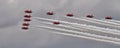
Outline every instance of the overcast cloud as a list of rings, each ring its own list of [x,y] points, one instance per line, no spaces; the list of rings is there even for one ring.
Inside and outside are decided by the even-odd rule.
[[[53,11],[57,13],[55,17],[51,17],[51,18],[56,19],[63,19],[59,17],[67,13],[73,13],[78,16],[75,17],[83,17],[87,14],[91,14],[90,13],[94,14],[96,18],[101,19],[105,17],[106,16],[112,16],[114,19],[119,20],[120,16],[120,0],[0,0],[0,48],[120,48],[120,46],[108,43],[100,42],[92,40],[88,40],[86,39],[73,37],[61,35],[55,34],[49,32],[53,32],[54,31],[38,28],[32,28],[28,31],[25,31],[21,30],[21,25],[23,21],[24,10],[27,9],[32,9],[33,11],[32,17],[36,16],[41,17],[46,17],[45,13],[48,11]],[[34,25],[36,24],[32,23],[30,24]]]

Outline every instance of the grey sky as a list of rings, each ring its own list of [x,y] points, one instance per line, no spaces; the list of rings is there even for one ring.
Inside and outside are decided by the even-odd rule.
[[[22,23],[24,12],[23,12],[24,10],[29,8],[33,10],[33,17],[36,16],[41,17],[45,17],[46,15],[44,14],[48,11],[52,11],[56,12],[58,17],[53,17],[51,18],[58,19],[62,19],[58,16],[61,16],[67,13],[73,13],[77,15],[76,17],[83,17],[87,14],[92,13],[97,17],[95,18],[101,19],[105,17],[105,16],[109,16],[109,15],[113,17],[114,19],[119,20],[120,16],[120,9],[119,4],[120,6],[120,1],[118,0],[0,0],[0,32],[0,48],[120,48],[120,46],[119,45],[109,44],[111,43],[106,43],[90,40],[79,38],[78,38],[67,36],[60,35],[52,33],[49,32],[54,32],[49,30],[46,31],[46,29],[38,29],[32,28],[28,31],[24,31],[20,29]],[[30,24],[34,25],[36,24],[32,23]]]

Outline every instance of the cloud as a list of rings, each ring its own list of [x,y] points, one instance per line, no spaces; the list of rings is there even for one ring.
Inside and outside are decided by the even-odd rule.
[[[0,12],[0,48],[61,48],[80,48],[102,48],[100,47],[107,48],[120,48],[120,46],[114,45],[112,44],[99,42],[85,39],[79,38],[70,37],[56,34],[52,33],[50,33],[54,31],[38,28],[32,28],[28,31],[24,31],[20,29],[23,20],[24,10],[29,8],[33,10],[33,14],[32,15],[33,17],[37,16],[40,17],[46,17],[46,12],[48,11],[52,11],[56,12],[56,16],[50,17],[50,18],[66,20],[67,19],[60,18],[60,16],[64,16],[67,13],[73,13],[77,15],[76,17],[82,17],[86,15],[86,14],[93,13],[96,17],[97,18],[101,19],[102,18],[109,15],[114,17],[115,19],[119,20],[120,17],[119,16],[120,9],[119,8],[119,0],[87,0],[14,0],[16,1],[10,0],[0,0],[0,7],[1,5]],[[36,24],[32,23],[30,24],[34,25]],[[11,2],[8,2],[9,1]]]
[[[119,1],[117,0],[113,0],[115,1],[111,0],[109,1],[105,0],[103,1],[102,1],[94,8],[93,12],[97,18],[104,18],[106,16],[112,16],[114,19],[119,20],[120,16],[119,18],[120,13],[119,15],[120,9],[119,11],[118,7],[119,9],[118,4]],[[115,6],[116,6],[116,7],[115,8]]]

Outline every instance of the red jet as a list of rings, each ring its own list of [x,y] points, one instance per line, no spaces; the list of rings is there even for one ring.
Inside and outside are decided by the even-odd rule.
[[[32,10],[28,9],[29,10],[25,10],[25,13],[32,13]]]
[[[89,18],[93,18],[95,16],[91,15],[88,15],[85,17]]]
[[[111,16],[107,16],[107,17],[104,18],[106,19],[112,19],[112,17]]]
[[[31,19],[24,19],[24,21],[31,21]]]
[[[29,26],[31,24],[27,23],[23,23],[23,26]]]
[[[47,15],[54,15],[54,13],[52,12],[47,12]]]
[[[23,16],[26,18],[30,18],[32,16],[28,14],[27,14]]]
[[[26,30],[30,28],[27,27],[22,27],[22,29]]]
[[[69,13],[70,14],[68,14],[65,16],[71,17],[75,16],[74,15]]]
[[[60,22],[53,22],[53,24],[57,24],[56,25],[60,24]]]

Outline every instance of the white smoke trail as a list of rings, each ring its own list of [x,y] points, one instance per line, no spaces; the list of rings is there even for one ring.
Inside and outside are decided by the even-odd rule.
[[[53,27],[57,27],[67,29],[73,30],[77,30],[80,31],[94,34],[99,35],[106,36],[107,35],[109,37],[113,37],[113,36],[117,38],[120,38],[119,34],[120,36],[120,33],[115,33],[108,31],[110,32],[101,30],[95,28],[91,28],[81,24],[81,26],[69,25],[62,24],[62,23],[58,25],[52,25],[54,24],[50,22],[38,21],[34,21],[39,23],[42,24],[40,23],[47,25],[51,25]],[[49,19],[49,21],[50,21],[50,20]]]
[[[108,21],[120,24],[120,21],[116,20],[106,20]]]
[[[85,39],[90,39],[98,41],[109,42],[109,43],[120,44],[119,40],[120,42],[120,39],[116,38],[113,38],[105,36],[101,36],[93,34],[86,33],[82,32],[80,32],[69,30],[58,28],[45,26],[32,26],[36,28],[41,28],[53,30],[57,31],[61,34],[73,36],[78,37],[87,38]],[[60,33],[61,32],[63,33]]]
[[[60,20],[59,21],[66,24],[73,25],[73,27],[79,27],[82,26],[82,27],[86,27],[86,28],[94,28],[95,30],[96,28],[100,30],[105,31],[105,29],[107,29],[106,31],[108,31],[109,34],[110,32],[114,34],[114,33],[119,34],[120,32],[119,30],[115,30],[115,29],[107,29],[107,28],[101,28],[101,27],[91,26],[91,25],[87,25],[87,26],[85,26],[85,24],[83,25],[83,24],[78,24],[78,23],[71,23],[71,22],[67,22],[67,21],[60,21]],[[47,18],[39,18],[39,17],[35,17],[35,19],[45,20],[45,21],[58,21],[59,20],[47,19]],[[107,32],[106,33],[107,33]]]
[[[119,24],[111,23],[113,22],[108,22],[108,23],[100,20],[94,19],[81,18],[69,17],[65,17],[67,18],[74,19],[78,20],[85,21],[92,23],[95,23],[100,25],[104,25],[115,28],[116,29],[120,29],[120,25]]]
[[[119,26],[120,26],[120,24],[112,22],[105,21],[97,19],[91,18],[82,18],[85,19],[93,21],[99,22],[103,23],[108,24]]]

